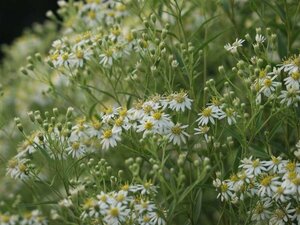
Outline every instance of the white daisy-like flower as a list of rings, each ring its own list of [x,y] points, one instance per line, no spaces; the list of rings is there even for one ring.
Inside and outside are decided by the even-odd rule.
[[[153,193],[157,193],[156,186],[150,181],[146,181],[144,184],[132,185],[130,188],[131,191],[135,193],[136,192],[140,192],[141,195],[147,195]]]
[[[280,66],[279,70],[281,71],[283,70],[284,72],[288,72],[289,74],[297,72],[300,72],[300,55],[296,56],[293,56],[286,60],[281,64],[278,66]]]
[[[103,52],[103,53],[99,55],[100,59],[100,64],[104,66],[105,67],[109,67],[113,65],[113,62],[116,58],[116,53],[114,49],[108,49]]]
[[[86,145],[85,145],[79,141],[69,142],[69,147],[66,148],[66,150],[70,156],[71,155],[73,158],[77,158],[77,159],[82,157],[86,152],[86,147],[87,149]]]
[[[278,98],[281,99],[280,103],[286,105],[286,106],[290,106],[292,105],[296,107],[298,106],[298,102],[300,102],[300,90],[293,88],[289,88],[286,90],[282,90],[280,96],[279,94]]]
[[[269,224],[276,225],[284,225],[288,224],[289,221],[293,221],[295,216],[293,215],[295,211],[295,209],[292,209],[290,208],[291,204],[290,202],[287,206],[275,209],[272,213],[272,215],[269,221]]]
[[[299,85],[300,81],[300,72],[296,71],[298,72],[292,72],[289,76],[284,79],[286,87],[288,88],[286,89],[292,88],[298,90],[299,90],[300,84]]]
[[[257,202],[257,203],[253,211],[249,212],[251,215],[251,220],[254,221],[258,222],[258,223],[266,221],[269,219],[270,219],[272,212],[271,213],[270,209],[272,205],[272,204],[270,200],[264,200],[266,201],[261,201]]]
[[[134,205],[135,212],[136,210],[139,214],[143,214],[145,212],[152,212],[157,210],[156,205],[151,202],[152,201],[141,199],[138,203]]]
[[[258,94],[263,93],[266,97],[270,97],[271,94],[275,91],[276,87],[280,85],[282,83],[274,81],[275,78],[276,80],[276,76],[271,77],[267,76],[265,77],[259,81],[261,87],[258,93]]]
[[[18,179],[25,180],[29,178],[28,165],[29,159],[24,159],[26,158],[21,159],[13,158],[8,162],[8,166],[6,170],[7,172],[6,174],[10,176],[15,179]]]
[[[117,146],[117,142],[121,140],[121,138],[120,133],[113,132],[113,130],[111,129],[106,129],[105,131],[104,129],[101,138],[102,149],[103,148],[105,150],[109,149],[110,147],[114,148],[113,147]]]
[[[172,100],[169,103],[169,108],[176,111],[180,111],[184,112],[187,109],[191,109],[192,100],[188,98],[188,97],[187,93],[183,92],[179,92],[181,93],[172,94],[171,97]]]
[[[70,53],[65,51],[61,51],[59,55],[56,63],[56,67],[60,67],[63,66],[67,68],[70,68],[68,67],[72,64],[71,63]]]
[[[106,216],[105,215],[104,220],[107,224],[114,225],[118,225],[123,223],[124,222],[125,222],[129,215],[130,211],[131,210],[126,207],[128,206],[123,205],[120,203],[119,203],[115,205],[111,205],[109,209],[107,209]]]
[[[92,50],[88,49],[82,49],[77,47],[70,55],[70,66],[76,68],[83,67],[84,63],[84,61],[86,61],[90,60],[90,59],[93,54]]]
[[[233,44],[231,44],[229,43],[224,46],[224,48],[228,51],[232,53],[236,53],[237,52],[237,48],[240,47],[242,47],[242,43],[245,41],[243,39],[239,39],[237,38]]]
[[[239,167],[239,168],[243,168],[248,177],[253,177],[259,175],[263,172],[267,170],[266,169],[259,159],[252,160],[252,155],[250,158],[246,158],[241,161],[242,163]]]
[[[194,134],[197,135],[204,135],[205,140],[208,141],[208,131],[211,129],[207,126],[199,126],[198,128],[194,128],[195,132]]]
[[[157,128],[152,120],[148,119],[149,120],[145,120],[141,121],[141,124],[137,126],[137,130],[135,131],[139,132],[143,132],[143,138],[144,138],[150,134],[156,134],[158,132],[157,129]]]
[[[118,109],[119,111],[120,107],[114,107],[110,106],[108,107],[107,107],[101,115],[101,117],[103,121],[104,122],[106,123],[113,119],[118,115]]]
[[[150,218],[151,223],[155,225],[164,225],[166,224],[165,220],[160,216],[162,215],[160,215],[156,212],[150,212],[148,215]]]
[[[278,156],[279,157],[271,156],[271,160],[267,161],[264,161],[262,162],[263,164],[267,169],[267,171],[270,171],[275,174],[280,171],[287,161],[286,160],[282,160],[282,157]]]
[[[189,125],[182,125],[178,123],[177,124],[169,128],[169,130],[167,132],[167,137],[169,140],[169,142],[173,142],[171,143],[179,145],[182,143],[186,143],[186,138],[189,137],[189,134],[184,131],[188,126]]]
[[[195,121],[197,121],[199,126],[204,126],[208,124],[210,121],[213,124],[215,124],[215,119],[219,119],[219,116],[220,110],[215,107],[209,106],[205,108],[197,115],[201,116]]]
[[[98,120],[94,120],[89,126],[86,130],[86,134],[87,133],[89,137],[98,137],[96,138],[100,139],[102,135],[102,123]]]
[[[166,134],[168,129],[172,126],[173,126],[173,124],[168,114],[165,113],[161,111],[153,111],[150,116],[146,117],[146,119],[152,121],[155,126],[156,129],[159,134]]]
[[[265,196],[272,197],[273,195],[273,190],[275,190],[280,184],[281,186],[281,182],[279,181],[279,177],[270,175],[265,175],[260,179],[260,183],[258,188],[258,192],[257,194],[262,197],[267,197]]]
[[[263,44],[261,43],[265,42],[266,38],[262,35],[260,34],[256,34],[255,39],[255,41],[259,44]]]
[[[228,107],[227,109],[226,107],[224,111],[224,109],[219,111],[219,119],[227,118],[227,122],[230,126],[231,125],[236,123],[237,112],[232,108]]]

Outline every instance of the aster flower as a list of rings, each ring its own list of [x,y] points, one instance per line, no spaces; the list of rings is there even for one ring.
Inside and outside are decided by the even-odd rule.
[[[256,34],[255,39],[256,43],[261,44],[264,42],[265,42],[266,38],[262,35],[260,34]]]
[[[171,143],[179,145],[182,143],[186,143],[186,137],[189,137],[188,133],[187,133],[183,130],[189,126],[187,125],[182,125],[178,123],[177,124],[169,128],[169,130],[167,132],[167,137],[169,140],[169,142],[173,142]]]
[[[169,103],[169,108],[176,111],[180,111],[184,112],[186,108],[187,109],[191,109],[192,100],[188,98],[187,93],[183,92],[179,92],[181,93],[172,94],[171,97],[172,100]]]
[[[125,206],[120,203],[119,203],[115,205],[111,205],[109,209],[107,209],[106,216],[104,217],[104,221],[108,224],[113,225],[117,225],[121,224],[126,221],[126,220],[129,215],[130,210]]]
[[[117,146],[117,142],[121,140],[120,133],[116,132],[115,132],[111,129],[106,129],[105,131],[104,129],[101,137],[101,141],[102,147],[104,150],[110,149],[108,148],[113,147]]]
[[[71,155],[74,158],[81,158],[86,152],[86,148],[87,148],[84,144],[79,141],[73,141],[75,142],[70,142],[69,147],[66,148],[66,150],[70,156]]]
[[[239,39],[237,38],[233,44],[229,44],[229,43],[224,46],[224,48],[228,51],[232,53],[237,53],[237,49],[238,47],[242,47],[242,43],[245,41],[243,39]]]
[[[203,126],[208,124],[210,121],[213,124],[215,124],[215,119],[219,119],[219,116],[220,110],[215,107],[209,106],[205,108],[197,115],[201,116],[195,121],[197,121],[199,126]]]
[[[280,96],[279,94],[278,98],[281,99],[280,103],[286,105],[286,106],[290,106],[292,105],[296,107],[298,106],[298,102],[300,101],[300,90],[293,88],[289,88],[286,90],[282,90]]]
[[[300,74],[300,72],[296,71],[298,72],[292,72],[289,76],[284,79],[286,87],[288,88],[286,89],[292,88],[298,90],[299,90]]]

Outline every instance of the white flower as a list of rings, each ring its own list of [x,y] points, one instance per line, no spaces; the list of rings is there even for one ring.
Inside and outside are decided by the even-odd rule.
[[[279,65],[282,66],[278,69],[281,71],[282,69],[284,72],[288,72],[289,74],[297,72],[299,72],[300,64],[300,55],[296,56],[294,56],[285,61],[281,64]]]
[[[282,182],[278,181],[279,177],[268,175],[266,175],[261,178],[260,183],[258,189],[258,195],[262,197],[267,197],[265,196],[272,197],[273,195],[273,190],[276,190],[277,186],[281,185],[281,183]]]
[[[144,139],[147,135],[152,134],[158,133],[157,132],[157,128],[154,123],[151,119],[147,119],[149,120],[145,120],[141,121],[141,124],[137,126],[137,130],[135,131],[139,132],[143,132],[143,137]]]
[[[114,58],[115,60],[116,58],[116,54],[115,50],[112,49],[108,49],[103,53],[99,55],[100,59],[100,64],[106,67],[108,67],[112,66]]]
[[[208,132],[210,128],[207,126],[199,126],[198,128],[194,128],[195,131],[197,131],[193,134],[197,135],[200,134],[200,135],[204,135],[205,140],[208,141]]]
[[[203,126],[208,124],[210,121],[213,125],[215,122],[214,118],[215,119],[219,119],[219,116],[220,110],[215,107],[211,106],[207,106],[209,107],[204,108],[201,113],[197,114],[200,116],[196,121],[198,122],[199,126]]]
[[[278,208],[273,211],[272,216],[269,221],[269,224],[272,225],[286,225],[288,222],[293,220],[294,218],[295,217],[291,214],[295,212],[295,209],[290,209],[291,202],[284,208]]]
[[[152,224],[159,225],[165,225],[166,223],[164,219],[156,212],[151,212],[147,215],[150,217],[150,222],[151,220]]]
[[[187,133],[183,130],[189,126],[187,125],[185,125],[177,124],[169,128],[169,130],[167,132],[167,137],[169,140],[169,142],[173,142],[173,144],[181,145],[179,144],[183,143],[186,143],[186,137],[189,137],[188,133]]]
[[[84,61],[86,61],[90,60],[90,59],[93,54],[93,53],[90,49],[86,49],[82,50],[81,48],[76,48],[70,55],[70,66],[73,67],[77,68],[79,67],[83,67],[84,63]]]
[[[75,142],[70,142],[69,147],[66,148],[66,150],[70,156],[71,155],[74,158],[81,158],[86,152],[86,146],[79,141],[73,141]]]
[[[224,48],[228,51],[232,53],[236,53],[237,52],[237,48],[242,46],[242,43],[245,41],[241,39],[239,39],[237,38],[233,44],[232,45],[230,44],[229,43],[224,46]]]
[[[276,79],[276,76],[271,77],[267,76],[265,77],[264,78],[259,80],[260,85],[261,87],[258,93],[258,94],[263,93],[266,97],[270,97],[270,95],[276,90],[274,89],[282,83],[279,82],[275,82],[274,79]]]
[[[260,174],[264,171],[266,171],[266,169],[263,164],[264,163],[261,163],[259,159],[252,160],[252,156],[248,159],[246,158],[241,161],[242,163],[239,167],[244,169],[247,175],[247,176],[251,177],[256,176]]]
[[[284,79],[286,87],[288,88],[286,89],[292,88],[298,90],[299,90],[300,84],[299,86],[300,78],[300,72],[292,72],[289,76]]]
[[[220,110],[219,115],[219,119],[227,118],[227,121],[229,125],[235,124],[236,122],[237,113],[234,109],[229,107],[230,108],[227,108],[223,111]]]
[[[102,132],[101,140],[102,148],[105,150],[110,149],[108,148],[113,147],[117,146],[117,141],[119,141],[121,140],[120,133],[113,132],[113,130],[111,129],[107,129]]]
[[[255,39],[255,40],[258,44],[262,44],[266,39],[263,35],[259,34],[256,34]]]
[[[147,200],[141,199],[138,203],[134,205],[135,210],[140,214],[143,214],[145,211],[146,213],[156,211],[156,205],[151,202]]]
[[[29,177],[28,165],[29,159],[19,159],[16,158],[12,159],[8,162],[7,173],[5,173],[15,179],[19,179],[24,180],[28,179]]]
[[[123,224],[126,220],[129,215],[130,209],[127,208],[127,206],[125,206],[120,203],[119,203],[115,205],[111,205],[109,209],[107,209],[106,215],[104,218],[104,220],[107,224],[112,225],[116,225]]]
[[[183,92],[179,92],[181,93],[172,94],[171,97],[172,100],[169,103],[169,108],[176,111],[180,111],[184,112],[186,108],[187,109],[191,109],[192,100],[188,98],[187,93]]]
[[[253,215],[251,215],[251,219],[252,221],[261,222],[265,221],[269,219],[272,213],[271,214],[270,208],[272,205],[271,201],[267,200],[262,202],[259,201],[256,205],[253,211],[249,212]]]
[[[278,98],[281,99],[280,103],[285,105],[290,106],[292,105],[297,107],[300,100],[300,90],[293,88],[289,88],[286,90],[282,90],[280,96],[279,94]]]

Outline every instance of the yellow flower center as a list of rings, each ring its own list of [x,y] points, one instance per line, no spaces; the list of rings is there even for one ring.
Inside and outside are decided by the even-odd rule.
[[[15,168],[17,166],[18,162],[18,161],[14,159],[10,159],[12,160],[9,160],[8,165],[9,168]]]
[[[176,135],[180,135],[182,131],[182,130],[179,126],[175,126],[171,128],[172,133]]]
[[[84,55],[84,52],[80,50],[77,50],[76,53],[76,57],[79,59],[83,59]]]
[[[129,185],[127,184],[124,185],[120,188],[124,191],[125,191],[129,190]]]
[[[122,194],[118,194],[116,198],[116,199],[118,202],[122,202],[125,198],[126,197]]]
[[[294,171],[296,167],[296,163],[294,162],[288,162],[286,166],[286,169],[291,172],[292,171]]]
[[[238,176],[234,174],[235,175],[231,175],[230,180],[234,182],[238,181],[239,180]]]
[[[283,219],[285,216],[285,212],[284,211],[280,209],[276,209],[275,212],[276,217],[279,219]]]
[[[222,183],[224,184],[221,184],[220,189],[221,187],[221,192],[226,192],[228,189],[228,185],[226,183]]]
[[[291,77],[295,80],[299,80],[300,76],[300,73],[298,72],[293,72],[291,75]]]
[[[204,117],[208,117],[212,115],[212,108],[208,107],[204,109],[203,108],[202,114]]]
[[[261,214],[264,210],[264,208],[262,204],[261,203],[257,203],[259,204],[255,207],[255,210],[256,214]]]
[[[88,12],[88,16],[91,20],[95,20],[96,19],[96,15],[95,11],[92,10]]]
[[[113,207],[109,210],[109,214],[113,217],[118,217],[119,215],[119,209],[117,207]]]
[[[67,53],[63,53],[62,57],[63,61],[67,61],[69,58],[69,54]]]
[[[94,205],[94,200],[90,198],[91,199],[86,199],[83,206],[85,208],[83,209],[88,209],[94,207],[95,203]]]
[[[267,77],[264,81],[264,85],[267,87],[270,87],[272,84],[272,80],[268,78]]]
[[[92,124],[92,126],[95,128],[93,129],[99,130],[101,128],[102,124],[98,121],[94,121]]]
[[[178,94],[174,97],[174,98],[177,103],[183,103],[185,99],[185,93],[180,93]]]
[[[260,163],[259,159],[257,159],[252,162],[252,166],[255,168],[259,166],[260,164]]]
[[[20,164],[18,167],[21,172],[24,173],[27,169],[26,165],[24,164]]]
[[[111,137],[112,137],[112,130],[107,130],[103,132],[103,137],[107,139]]]
[[[149,121],[148,121],[144,124],[144,128],[147,130],[151,130],[153,127],[153,123]]]
[[[229,117],[233,116],[234,112],[234,109],[230,108],[228,108],[224,111],[226,111],[226,115]]]
[[[116,126],[120,126],[118,127],[122,126],[124,121],[123,118],[119,118],[115,120],[115,121]]]
[[[272,176],[266,176],[266,177],[262,179],[260,183],[262,183],[260,184],[266,187],[270,185],[272,180]]]
[[[79,142],[76,142],[72,143],[72,149],[76,151],[79,149],[80,145],[80,143]]]
[[[107,202],[107,196],[105,195],[101,195],[100,198],[101,201],[103,202]]]
[[[280,161],[279,159],[274,156],[271,156],[272,160],[272,162],[276,165],[278,165]]]
[[[145,223],[150,222],[150,216],[149,218],[146,214],[144,217],[143,215],[143,222],[147,222]]]
[[[266,75],[266,71],[265,70],[261,70],[259,73],[259,78],[264,78]]]

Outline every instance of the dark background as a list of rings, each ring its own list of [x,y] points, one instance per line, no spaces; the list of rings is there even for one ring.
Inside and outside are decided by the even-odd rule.
[[[43,22],[46,18],[45,14],[49,10],[55,11],[57,7],[57,0],[0,0],[0,45],[5,44],[10,44],[17,37],[21,35],[24,28],[29,27],[35,22]],[[2,54],[0,49],[0,58],[1,60]]]

